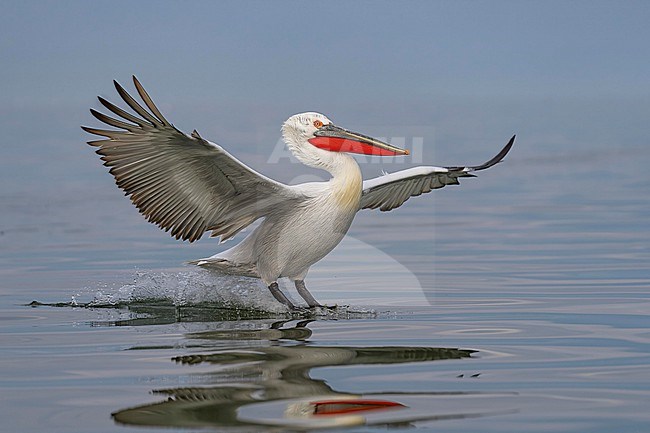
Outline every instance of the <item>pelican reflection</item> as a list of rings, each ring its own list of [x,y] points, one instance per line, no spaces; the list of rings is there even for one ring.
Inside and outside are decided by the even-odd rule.
[[[454,348],[432,347],[315,345],[307,342],[313,332],[306,326],[312,321],[306,320],[291,325],[287,322],[277,322],[263,329],[224,329],[199,332],[186,335],[189,340],[201,340],[204,349],[210,342],[220,349],[208,352],[176,356],[171,359],[178,365],[210,367],[192,376],[194,383],[199,382],[203,385],[153,390],[154,394],[167,396],[164,401],[117,411],[113,415],[117,422],[132,425],[191,427],[246,427],[248,432],[256,426],[285,425],[283,420],[299,407],[314,401],[328,402],[327,407],[343,407],[337,402],[354,398],[357,406],[364,404],[359,398],[371,393],[354,393],[333,388],[324,380],[311,377],[311,370],[318,367],[335,367],[361,365],[384,365],[468,359],[476,351]],[[242,420],[237,414],[245,405],[279,402],[276,422],[267,417],[260,421]],[[422,393],[399,392],[399,396],[415,398]],[[317,427],[317,421],[311,421],[306,425]],[[330,423],[334,417],[320,417]],[[405,422],[398,416],[394,422]],[[414,419],[424,416],[421,412]],[[390,415],[386,423],[390,425]]]

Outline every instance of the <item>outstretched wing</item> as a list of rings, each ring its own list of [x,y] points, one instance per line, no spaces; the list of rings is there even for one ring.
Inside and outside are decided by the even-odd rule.
[[[109,130],[81,127],[86,131],[106,138],[87,142],[91,145],[99,147],[97,151],[120,187],[145,217],[178,239],[194,241],[200,238],[205,231],[212,230],[212,235],[227,239],[267,213],[271,207],[298,199],[296,193],[284,185],[260,175],[240,162],[219,146],[204,139],[195,131],[190,135],[184,134],[166,120],[134,75],[133,80],[138,93],[147,108],[141,105],[115,81],[115,86],[120,96],[137,115],[132,114],[99,97],[100,103],[118,117],[112,117],[92,109],[91,113],[99,120],[119,130]]]
[[[516,136],[513,136],[505,146],[494,158],[478,166],[456,167],[442,167],[420,166],[400,171],[364,181],[360,209],[374,209],[378,208],[382,211],[389,211],[400,206],[411,197],[420,195],[445,186],[459,184],[459,177],[475,177],[471,172],[487,169],[502,161],[513,145]]]

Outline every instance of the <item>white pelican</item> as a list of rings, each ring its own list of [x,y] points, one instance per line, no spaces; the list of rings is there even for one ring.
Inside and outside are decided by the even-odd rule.
[[[292,280],[299,294],[310,307],[321,307],[305,286],[304,279],[310,267],[329,253],[342,240],[358,211],[364,209],[393,210],[410,198],[444,186],[459,183],[458,178],[473,176],[472,172],[486,169],[500,162],[512,147],[514,136],[494,158],[478,166],[456,167],[419,166],[364,181],[358,164],[347,152],[382,156],[408,155],[409,151],[336,126],[324,114],[309,112],[293,115],[282,125],[282,136],[289,149],[302,164],[328,171],[332,175],[330,181],[288,185],[282,184],[253,171],[216,144],[202,138],[195,129],[189,136],[175,128],[162,114],[134,75],[135,87],[146,108],[139,103],[115,81],[117,92],[136,114],[129,113],[99,96],[100,103],[120,118],[112,118],[91,108],[91,113],[99,120],[119,130],[110,130],[82,127],[85,131],[105,138],[87,143],[99,147],[97,151],[120,187],[144,216],[177,239],[196,241],[207,231],[223,240],[230,238],[258,219],[263,219],[260,225],[237,245],[214,256],[190,262],[199,266],[217,269],[227,273],[261,278],[276,299],[291,309],[296,308],[279,288],[277,280],[283,276]]]

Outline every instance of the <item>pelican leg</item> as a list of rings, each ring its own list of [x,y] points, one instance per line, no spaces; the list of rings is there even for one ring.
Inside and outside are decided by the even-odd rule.
[[[317,307],[323,307],[311,294],[306,287],[304,280],[295,280],[294,283],[297,291],[300,296],[307,302],[308,306],[312,308]]]
[[[274,296],[276,300],[290,308],[290,309],[295,310],[296,308],[294,304],[283,294],[279,287],[277,282],[273,282],[268,288],[273,296]]]

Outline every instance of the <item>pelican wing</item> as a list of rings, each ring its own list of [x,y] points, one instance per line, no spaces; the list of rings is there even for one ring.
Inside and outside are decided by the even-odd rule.
[[[364,181],[360,209],[374,209],[378,208],[382,211],[389,211],[400,206],[411,197],[420,195],[445,186],[459,184],[459,177],[474,177],[473,172],[489,168],[502,161],[514,143],[515,137],[514,135],[505,146],[494,158],[478,166],[454,167],[444,167],[422,166],[411,168]]]
[[[269,212],[271,208],[281,203],[288,205],[299,198],[294,191],[282,184],[260,175],[236,159],[219,146],[204,139],[195,131],[190,135],[181,132],[165,119],[137,79],[133,77],[135,87],[146,108],[139,103],[116,82],[115,87],[124,101],[137,115],[132,114],[99,97],[101,104],[115,114],[116,118],[91,109],[91,113],[99,120],[118,129],[110,130],[82,127],[85,131],[105,138],[87,143],[99,148],[97,152],[114,177],[118,185],[146,218],[178,239],[194,241],[200,238],[205,231],[212,230],[212,235],[227,239]]]

